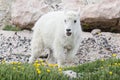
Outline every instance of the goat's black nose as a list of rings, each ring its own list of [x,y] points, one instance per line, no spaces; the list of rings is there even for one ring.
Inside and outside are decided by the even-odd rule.
[[[67,32],[68,30],[68,32],[72,30],[70,29],[66,29]]]

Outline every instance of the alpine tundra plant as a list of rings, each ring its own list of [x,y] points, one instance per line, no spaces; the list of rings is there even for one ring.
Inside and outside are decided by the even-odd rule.
[[[46,62],[42,60],[37,60],[32,64],[17,62],[6,63],[6,61],[1,61],[0,68],[0,80],[70,80],[70,77],[66,75],[63,74],[63,71],[69,70],[73,70],[73,71],[77,72],[77,78],[73,78],[72,80],[119,80],[120,78],[120,59],[116,59],[117,54],[113,54],[111,58],[109,59],[102,59],[92,62],[82,64],[77,66],[71,67],[62,68],[58,68],[58,64],[49,64]]]

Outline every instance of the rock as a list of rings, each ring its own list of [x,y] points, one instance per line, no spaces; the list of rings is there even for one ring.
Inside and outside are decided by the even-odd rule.
[[[70,9],[74,10],[78,9],[80,6],[81,5],[85,5],[86,4],[86,0],[62,0],[62,5],[65,10],[70,10],[68,9],[72,10]]]
[[[120,19],[120,1],[118,0],[105,0],[97,4],[88,5],[83,8],[81,14],[81,21],[84,28],[85,29],[90,31],[95,28],[99,28],[103,30],[104,31],[112,31],[119,32],[120,30],[119,26],[120,27],[119,23]]]
[[[11,20],[12,24],[19,26],[21,28],[26,28],[24,29],[28,28],[28,29],[30,28],[31,29],[36,21],[37,21],[39,17],[46,13],[50,11],[54,11],[64,9],[73,8],[77,9],[79,7],[79,3],[80,5],[88,3],[84,0],[61,0],[63,1],[59,0],[28,0],[30,1],[26,0],[15,0],[17,1],[13,2],[11,9],[12,10],[11,13]],[[91,2],[90,0],[89,2]]]
[[[119,32],[120,30],[120,4],[119,6],[120,2],[119,0],[28,0],[30,1],[24,0],[17,0],[12,4],[11,11],[11,22],[16,25],[22,28],[26,28],[31,29],[36,21],[37,21],[39,17],[40,17],[44,14],[50,11],[62,10],[64,9],[68,10],[69,9],[73,9],[75,10],[79,8],[80,6],[81,10],[81,23],[83,27],[83,30],[88,31],[90,31],[95,28],[99,28],[103,30],[104,31],[110,31]]]
[[[73,7],[83,5],[95,4],[100,2],[104,0],[62,0],[62,2],[64,5],[62,6],[69,5],[69,7]],[[75,6],[70,6],[73,5]]]
[[[120,25],[120,19],[118,25],[119,27]]]
[[[103,0],[83,0],[86,1],[87,4],[95,4],[101,2]]]
[[[63,74],[66,75],[71,78],[77,78],[77,73],[71,70],[66,70],[68,71],[63,71]]]
[[[13,1],[14,0],[0,0],[0,29],[2,29],[5,25],[10,24],[10,18],[11,20],[10,14],[11,10],[10,12],[11,8],[10,7]]]
[[[37,21],[40,16],[50,11],[58,10],[60,9],[59,6],[60,0],[28,0],[30,1],[26,0],[16,0],[13,4],[11,8],[12,11],[11,12],[12,23],[20,27],[21,28],[25,28],[25,29],[33,27],[34,23]]]

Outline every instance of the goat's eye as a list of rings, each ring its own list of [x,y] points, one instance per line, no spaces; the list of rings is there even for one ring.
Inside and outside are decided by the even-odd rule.
[[[75,23],[78,21],[74,20],[74,24]]]
[[[66,22],[66,20],[63,21]]]

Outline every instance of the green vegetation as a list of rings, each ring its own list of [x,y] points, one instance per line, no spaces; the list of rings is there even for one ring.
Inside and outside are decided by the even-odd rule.
[[[1,65],[0,63],[0,80],[55,80],[53,79],[60,80],[67,80],[66,77],[62,74],[61,73],[60,69],[56,67],[58,66],[56,65],[49,65],[49,66],[42,62],[38,63],[40,62],[37,62],[33,64],[29,64],[25,63],[27,64],[23,63],[25,64],[18,62],[13,62],[9,64],[7,64],[3,61]],[[54,66],[54,70],[53,68]]]
[[[0,79],[3,80],[70,80],[69,77],[66,76],[62,74],[62,71],[65,70],[72,70],[78,73],[78,78],[74,79],[71,80],[119,80],[120,78],[120,59],[110,58],[112,59],[104,60],[105,59],[98,60],[94,62],[87,63],[79,65],[75,67],[64,68],[60,68],[56,67],[59,65],[55,64],[47,64],[47,63],[42,61],[41,59],[41,61],[37,61],[33,64],[22,63],[18,62],[13,62],[9,64],[6,64],[5,61],[2,61],[1,65],[0,63]]]
[[[119,80],[120,78],[120,59],[111,59],[107,60],[101,59],[103,60],[98,60],[94,62],[88,63],[83,64],[78,66],[74,68],[69,68],[71,70],[72,69],[74,71],[79,73],[80,76],[81,74],[80,79],[81,80]],[[66,69],[68,70],[68,68]]]
[[[20,31],[22,30],[18,27],[10,25],[6,25],[3,29],[3,30],[12,31]]]

